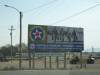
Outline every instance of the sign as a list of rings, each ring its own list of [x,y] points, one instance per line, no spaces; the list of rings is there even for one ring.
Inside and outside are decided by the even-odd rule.
[[[84,48],[84,43],[83,32],[83,28],[66,27],[57,26],[53,26],[37,25],[28,25],[28,46],[29,50],[37,52],[65,52],[69,51],[78,52],[82,51]]]
[[[35,56],[39,56],[37,57],[41,56],[39,57],[44,56],[60,56],[61,57],[62,56],[63,58],[64,54],[64,53],[59,52],[61,53],[49,53],[51,52],[47,53],[48,52],[44,53],[35,53]]]

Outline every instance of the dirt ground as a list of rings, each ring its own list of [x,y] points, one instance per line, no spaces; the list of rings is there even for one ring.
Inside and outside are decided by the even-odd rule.
[[[48,58],[47,58],[46,62],[46,66],[44,63],[45,63],[44,59],[35,59],[35,68],[33,68],[33,61],[31,61],[31,69],[45,69],[45,65],[46,67],[46,69],[50,69],[51,66],[51,69],[59,69],[64,69],[64,62],[61,57],[60,61],[59,59],[59,64],[58,68],[57,67],[57,63],[55,58],[51,60],[51,64],[50,66],[50,62]],[[14,70],[12,69],[19,69],[19,60],[15,60],[11,61],[5,62],[0,62],[0,70],[5,70],[10,69]],[[82,67],[84,68],[88,68],[89,70],[89,68],[93,69],[91,68],[95,69],[93,68],[98,69],[99,68],[100,70],[100,59],[97,59],[95,63],[96,64],[85,64],[87,65],[83,64]],[[80,64],[75,65],[69,64],[69,61],[66,61],[66,69],[80,69],[81,64],[80,66]],[[22,66],[22,69],[29,69],[29,61],[27,60],[22,60],[22,64],[21,62]]]

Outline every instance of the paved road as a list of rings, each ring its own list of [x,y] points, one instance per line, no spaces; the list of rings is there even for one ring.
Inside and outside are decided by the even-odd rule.
[[[71,71],[69,75],[100,75],[100,72],[96,70],[87,70],[89,71],[84,70],[78,71],[80,70],[74,70],[76,71]]]
[[[23,71],[0,71],[0,75],[100,75],[100,72],[96,70],[86,70],[88,71],[84,70],[25,70]]]

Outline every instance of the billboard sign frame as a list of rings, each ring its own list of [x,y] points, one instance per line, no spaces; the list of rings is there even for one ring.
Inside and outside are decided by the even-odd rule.
[[[56,26],[52,26],[40,25],[29,24],[28,27],[28,47],[30,51],[41,52],[69,52],[67,51],[72,52],[80,52],[84,50],[84,33],[83,28],[71,27]]]

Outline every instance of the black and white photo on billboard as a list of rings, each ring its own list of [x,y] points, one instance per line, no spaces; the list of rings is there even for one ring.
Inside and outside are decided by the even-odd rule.
[[[48,26],[48,32],[47,30],[48,37],[48,41],[47,39],[48,43],[54,43],[54,42],[58,43],[62,42],[60,43],[71,42],[83,42],[83,28],[78,28],[66,27],[62,27],[58,26],[60,27],[56,26],[54,27],[52,26]]]

